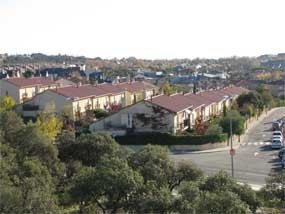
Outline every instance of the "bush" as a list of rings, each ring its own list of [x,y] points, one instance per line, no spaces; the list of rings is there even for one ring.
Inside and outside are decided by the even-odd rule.
[[[96,109],[95,111],[94,109],[94,114],[97,119],[100,119],[108,116],[108,112],[105,111],[100,109]]]
[[[218,135],[222,134],[223,130],[222,127],[217,124],[211,124],[208,128],[205,133],[207,135]]]
[[[159,133],[153,132],[151,133],[140,133],[123,136],[119,136],[115,137],[115,139],[119,144],[124,145],[145,145],[149,144],[158,145],[166,145],[170,146],[173,145],[201,145],[209,143],[219,143],[223,142],[227,139],[226,134],[214,135],[199,135],[195,136],[187,135],[182,135],[178,136],[172,135],[168,133]]]

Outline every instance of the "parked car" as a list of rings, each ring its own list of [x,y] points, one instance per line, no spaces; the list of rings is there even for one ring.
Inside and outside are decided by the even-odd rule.
[[[272,135],[272,138],[276,138],[277,137],[281,138],[281,141],[283,141],[283,135],[281,131],[274,131]]]
[[[272,123],[272,130],[275,131],[280,131],[282,128],[282,123],[284,122],[276,121]]]
[[[285,169],[285,154],[283,154],[281,162],[281,168],[284,169]]]
[[[279,151],[278,155],[281,160],[282,158],[282,157],[285,153],[285,148],[283,148]]]
[[[283,146],[283,141],[280,140],[282,139],[273,139],[271,144],[271,148],[274,149],[279,149],[283,147],[284,145]]]

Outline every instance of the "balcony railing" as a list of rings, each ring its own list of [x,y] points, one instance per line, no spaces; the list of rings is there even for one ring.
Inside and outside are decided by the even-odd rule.
[[[23,111],[35,111],[39,110],[39,106],[37,105],[26,104],[24,105],[23,106]]]

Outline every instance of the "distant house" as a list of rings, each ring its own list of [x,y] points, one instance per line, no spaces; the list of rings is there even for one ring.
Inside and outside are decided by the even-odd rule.
[[[26,100],[30,99],[37,94],[42,92],[48,89],[51,89],[56,88],[57,84],[55,82],[48,78],[44,77],[38,77],[26,78],[18,77],[20,78],[16,78],[2,79],[0,89],[1,87],[1,96],[9,95],[10,96],[14,98],[18,104],[23,102]]]

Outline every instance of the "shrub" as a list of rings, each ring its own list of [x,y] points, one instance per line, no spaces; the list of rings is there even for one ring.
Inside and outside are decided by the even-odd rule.
[[[95,117],[98,119],[104,118],[104,117],[108,116],[108,112],[105,111],[100,109],[95,109],[94,112]]]
[[[223,130],[222,127],[217,124],[211,124],[208,128],[205,133],[207,135],[218,135],[222,134]]]
[[[168,133],[160,133],[152,132],[150,133],[140,133],[123,136],[119,136],[115,137],[115,139],[119,144],[124,145],[145,145],[149,144],[158,145],[169,145],[167,146],[176,145],[201,145],[209,143],[219,143],[224,142],[227,138],[225,134],[215,135],[198,135],[194,136],[188,135],[182,135],[178,136],[172,135]]]

